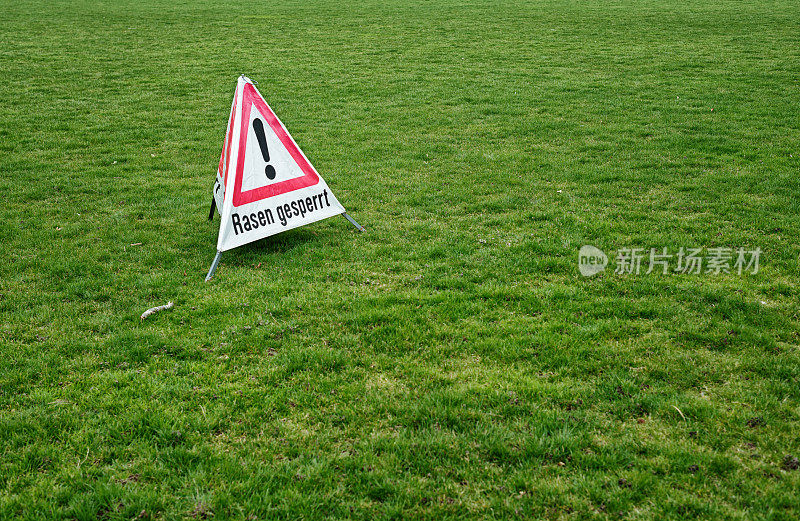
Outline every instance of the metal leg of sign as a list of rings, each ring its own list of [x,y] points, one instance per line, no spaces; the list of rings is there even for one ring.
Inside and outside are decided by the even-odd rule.
[[[205,279],[206,282],[210,280],[213,276],[218,266],[221,256],[222,252],[221,251],[217,251],[216,255],[213,261],[209,271]]]
[[[353,225],[357,228],[359,232],[364,232],[367,230],[366,229],[354,220],[347,212],[343,212],[342,215]]]
[[[209,215],[208,219],[209,221],[213,220],[214,214],[216,207],[216,202],[214,197],[212,196],[211,206]]]

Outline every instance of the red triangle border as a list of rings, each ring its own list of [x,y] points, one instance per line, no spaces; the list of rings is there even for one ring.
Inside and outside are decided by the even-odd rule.
[[[315,185],[319,182],[319,175],[294,142],[274,113],[255,89],[252,84],[246,83],[243,87],[240,137],[233,195],[233,206],[236,207]],[[254,104],[303,173],[303,176],[245,191],[241,191],[247,140],[251,109]]]

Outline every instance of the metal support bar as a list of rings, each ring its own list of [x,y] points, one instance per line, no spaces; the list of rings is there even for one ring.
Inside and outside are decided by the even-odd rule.
[[[218,266],[221,256],[222,252],[221,251],[217,251],[216,255],[213,261],[209,271],[205,279],[206,282],[210,280],[213,276]]]
[[[212,195],[211,207],[210,210],[208,219],[209,221],[213,220],[214,214],[216,207],[216,202],[214,196]]]
[[[352,224],[357,228],[359,232],[364,232],[367,230],[366,229],[354,220],[347,212],[343,212],[342,215]]]

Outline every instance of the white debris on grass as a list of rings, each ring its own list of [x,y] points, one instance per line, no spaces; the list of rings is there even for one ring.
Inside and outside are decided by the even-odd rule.
[[[169,309],[173,307],[174,303],[171,301],[164,305],[151,308],[145,311],[141,316],[141,320],[143,320],[152,314],[159,311]]]

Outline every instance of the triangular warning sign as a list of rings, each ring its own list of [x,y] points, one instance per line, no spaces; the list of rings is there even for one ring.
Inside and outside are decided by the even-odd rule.
[[[237,84],[219,164],[213,195],[213,202],[220,211],[221,221],[217,246],[218,253],[263,238],[342,213],[362,232],[361,227],[347,215],[343,207],[294,141],[284,126],[248,78],[241,76]]]

